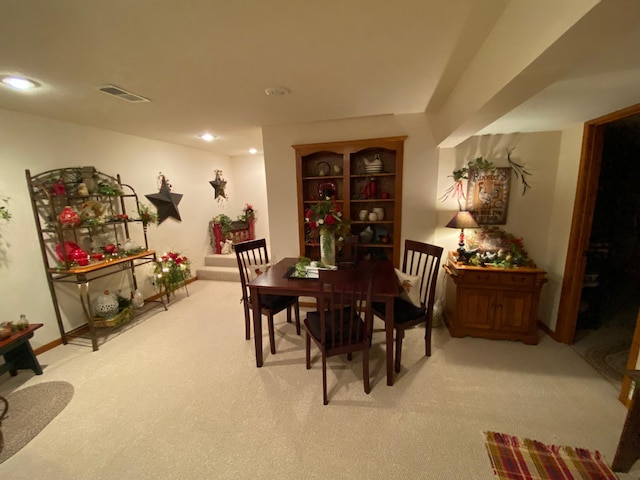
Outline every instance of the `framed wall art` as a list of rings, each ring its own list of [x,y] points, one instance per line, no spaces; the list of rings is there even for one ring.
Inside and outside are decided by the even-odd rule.
[[[511,168],[506,166],[505,168],[483,169],[470,169],[469,174],[467,194],[467,207],[479,225],[506,225],[510,184]]]

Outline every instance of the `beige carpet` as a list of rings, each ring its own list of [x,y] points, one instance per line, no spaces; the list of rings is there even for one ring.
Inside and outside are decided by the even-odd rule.
[[[602,452],[609,463],[613,458],[626,413],[613,387],[572,349],[543,336],[537,346],[472,338],[452,339],[445,328],[435,329],[432,358],[423,357],[423,330],[408,331],[403,354],[403,368],[393,387],[386,386],[383,333],[375,332],[372,353],[372,394],[363,393],[360,356],[356,355],[351,363],[340,357],[330,359],[328,375],[329,405],[323,407],[321,369],[316,352],[312,370],[305,370],[304,337],[295,336],[295,326],[286,323],[284,313],[276,317],[277,355],[265,353],[265,366],[256,369],[253,342],[244,340],[244,324],[238,283],[197,281],[189,286],[190,297],[179,291],[168,312],[161,311],[106,343],[95,353],[88,346],[70,345],[58,347],[39,357],[45,373],[40,377],[24,371],[16,377],[0,376],[0,395],[46,381],[67,381],[75,387],[73,401],[26,446],[0,465],[0,479],[25,480],[44,478],[53,480],[240,479],[414,479],[470,480],[494,478],[482,437],[482,431],[501,431],[551,444],[578,445]]]

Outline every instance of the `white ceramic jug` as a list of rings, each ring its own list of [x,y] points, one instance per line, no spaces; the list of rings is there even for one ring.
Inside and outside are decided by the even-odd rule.
[[[384,208],[380,207],[376,207],[372,209],[373,212],[377,214],[377,220],[379,220],[380,221],[384,219],[385,213]]]

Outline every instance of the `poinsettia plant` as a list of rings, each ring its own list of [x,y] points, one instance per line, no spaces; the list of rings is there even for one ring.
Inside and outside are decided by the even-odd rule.
[[[175,252],[169,252],[164,254],[154,262],[154,268],[153,272],[155,279],[155,285],[160,291],[164,290],[168,300],[173,292],[183,285],[186,280],[191,277],[190,262],[187,257]]]
[[[313,204],[305,213],[305,221],[308,225],[310,229],[310,238],[315,238],[319,237],[322,230],[333,232],[336,237],[342,237],[350,233],[350,225],[348,220],[344,218],[340,205],[335,199],[329,198],[325,199]]]

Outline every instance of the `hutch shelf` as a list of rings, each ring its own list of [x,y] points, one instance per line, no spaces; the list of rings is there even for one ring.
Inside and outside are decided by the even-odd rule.
[[[145,302],[145,306],[135,310],[130,306],[118,313],[119,322],[106,320],[95,314],[92,300],[101,292],[92,291],[90,287],[92,281],[104,278],[113,285],[112,292],[122,291],[122,297],[130,295],[137,290],[136,268],[156,260],[155,251],[148,248],[146,226],[138,216],[139,206],[137,194],[131,186],[122,183],[119,174],[115,177],[99,172],[93,167],[71,167],[51,170],[33,175],[26,169],[26,177],[46,275],[60,333],[62,343],[67,345],[69,336],[82,336],[77,333],[85,328],[75,328],[68,332],[62,318],[57,288],[66,283],[76,285],[88,333],[94,351],[99,349],[99,338],[105,336],[121,322],[128,320],[130,314],[142,314],[151,308],[161,305],[167,310],[162,294],[158,300]],[[63,212],[72,212],[71,218],[64,218]],[[124,281],[127,287],[123,288],[120,281]]]
[[[320,259],[320,250],[318,241],[309,238],[309,229],[305,221],[305,211],[326,196],[331,196],[340,204],[343,214],[351,222],[351,233],[359,237],[357,252],[359,258],[385,259],[392,260],[395,266],[399,265],[400,253],[402,197],[403,149],[406,136],[300,145],[293,145],[296,155],[300,255],[315,259]]]

